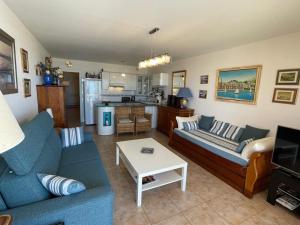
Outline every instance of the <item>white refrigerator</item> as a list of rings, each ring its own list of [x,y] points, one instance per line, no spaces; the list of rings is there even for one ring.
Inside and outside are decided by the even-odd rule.
[[[82,80],[83,84],[83,91],[84,111],[84,120],[86,125],[93,125],[97,123],[97,108],[95,105],[99,102],[101,102],[101,80],[99,79],[95,79],[87,78]]]

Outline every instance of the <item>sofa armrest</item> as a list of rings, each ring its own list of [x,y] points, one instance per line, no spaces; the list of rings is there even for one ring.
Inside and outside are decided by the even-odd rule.
[[[90,132],[84,132],[84,142],[89,142],[93,141],[93,134]]]
[[[90,189],[80,193],[68,196],[58,197],[16,208],[1,212],[1,214],[8,214],[13,217],[13,221],[12,225],[46,225],[55,224],[59,222],[63,222],[67,225],[80,225],[84,224],[93,225],[109,225],[113,224],[114,195],[109,186],[103,186]]]
[[[244,194],[248,197],[252,197],[255,191],[256,190],[263,189],[266,184],[267,184],[268,180],[268,178],[271,174],[273,167],[271,163],[272,151],[266,151],[262,152],[255,152],[251,155],[248,166],[246,176],[245,187]]]

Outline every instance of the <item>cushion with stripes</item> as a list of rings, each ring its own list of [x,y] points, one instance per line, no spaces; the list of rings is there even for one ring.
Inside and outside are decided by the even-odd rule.
[[[182,128],[186,131],[188,131],[198,129],[198,125],[197,121],[190,121],[186,122],[183,122],[183,127],[185,128]]]
[[[67,148],[66,147],[78,145],[84,143],[84,136],[83,127],[77,127],[73,128],[65,128],[61,129],[61,136],[62,144],[63,148]]]
[[[235,152],[239,153],[243,153],[242,152],[246,146],[248,144],[253,141],[255,140],[252,138],[249,139],[245,140],[241,142],[237,148],[236,147]]]
[[[236,142],[238,142],[239,139],[242,134],[242,133],[244,130],[245,129],[238,126],[230,124],[223,133],[222,136],[223,137],[227,139],[232,140]]]
[[[46,189],[51,193],[56,196],[63,196],[72,194],[80,192],[85,190],[86,188],[84,184],[76,180],[66,178],[54,175],[51,175],[39,173],[37,175],[39,180]]]
[[[215,120],[213,123],[213,125],[211,129],[208,131],[211,133],[219,136],[223,136],[222,135],[229,125],[229,123],[226,123],[221,121]]]

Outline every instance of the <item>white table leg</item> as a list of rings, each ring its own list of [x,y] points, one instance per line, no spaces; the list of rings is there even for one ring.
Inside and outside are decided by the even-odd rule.
[[[136,196],[137,200],[136,198],[137,203],[137,207],[140,207],[142,202],[142,177],[140,176],[138,176],[137,187],[137,191],[136,193],[137,197]]]
[[[182,175],[181,186],[181,190],[184,192],[186,190],[186,186],[187,172],[187,163],[182,169]]]
[[[119,165],[119,148],[116,144],[116,165]]]

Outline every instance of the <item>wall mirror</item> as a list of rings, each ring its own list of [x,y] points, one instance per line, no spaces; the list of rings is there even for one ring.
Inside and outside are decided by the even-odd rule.
[[[176,71],[172,73],[172,95],[177,95],[178,92],[180,88],[185,87],[186,83],[186,70],[182,70],[180,71]]]

